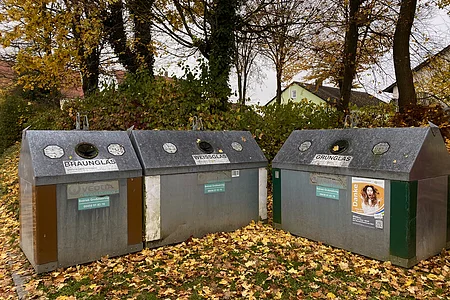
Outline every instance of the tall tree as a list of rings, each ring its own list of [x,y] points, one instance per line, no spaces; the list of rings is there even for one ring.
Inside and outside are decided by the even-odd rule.
[[[128,42],[128,38],[126,30],[126,23],[124,19],[124,5],[122,0],[116,0],[110,4],[105,12],[104,21],[103,23],[105,28],[106,38],[113,49],[119,61],[126,69],[130,73],[134,74],[137,72],[139,65],[135,54],[132,50]]]
[[[391,49],[393,33],[395,27],[396,13],[390,8],[391,3],[374,0],[331,0],[326,2],[326,10],[323,10],[321,23],[316,24],[315,35],[309,38],[307,47],[309,51],[305,55],[305,68],[310,74],[305,78],[320,81],[329,80],[341,88],[341,100],[336,104],[340,111],[347,112],[352,88],[357,74],[372,67]]]
[[[168,35],[181,46],[198,51],[208,60],[209,76],[210,83],[208,83],[210,98],[217,100],[215,106],[221,109],[225,108],[231,91],[229,84],[229,76],[232,62],[232,58],[234,47],[234,34],[237,22],[237,11],[240,4],[239,0],[197,0],[193,1],[181,0],[172,0],[173,5],[167,5],[167,2],[163,0],[155,1],[154,18],[155,16],[155,26]]]
[[[244,106],[247,98],[247,89],[252,70],[255,69],[254,61],[257,57],[256,44],[257,46],[256,34],[249,32],[240,32],[238,30],[235,34],[235,42],[234,61],[234,65],[235,65],[238,83],[238,89],[239,103]]]
[[[343,58],[342,75],[339,79],[340,95],[340,100],[337,104],[337,110],[344,112],[345,115],[349,114],[349,105],[353,83],[356,72],[356,59],[359,37],[358,30],[360,25],[359,16],[358,14],[363,0],[349,0],[348,11],[348,22],[345,35],[344,49]]]
[[[154,69],[154,53],[152,35],[152,30],[153,20],[151,14],[154,0],[131,0],[124,3],[123,0],[113,0],[110,4],[107,10],[105,10],[104,23],[108,43],[111,45],[120,63],[126,68],[129,73],[135,74],[140,70],[144,71],[153,77]],[[131,33],[126,29],[131,26]]]
[[[273,63],[276,73],[276,82],[277,86],[276,95],[276,103],[281,104],[282,81],[288,81],[299,72],[299,62],[302,61],[302,55],[304,50],[303,46],[305,42],[304,35],[305,37],[310,25],[315,23],[320,11],[321,0],[313,3],[300,0],[278,0],[272,2],[265,6],[256,16],[254,27],[264,28],[259,33],[259,52]]]
[[[229,85],[229,79],[232,61],[232,57],[234,48],[234,34],[236,26],[236,13],[238,5],[238,0],[214,0],[214,10],[210,10],[211,40],[211,53],[209,59],[209,68],[210,78],[213,79],[210,84],[212,97],[219,101],[216,106],[223,110],[225,109],[231,92]]]
[[[91,37],[87,35],[79,29],[90,25],[84,23],[87,21],[88,23],[95,22],[101,22],[98,18],[103,8],[98,7],[85,2],[75,2],[64,0],[65,6],[67,7],[71,7],[73,12],[72,29],[74,40],[74,46],[77,48],[79,60],[79,67],[81,75],[83,92],[85,96],[89,96],[97,91],[99,87],[100,63],[100,57],[102,44],[99,41],[101,35],[100,31],[95,33],[95,38],[98,42],[97,46],[91,44],[85,41]],[[98,28],[101,29],[101,24],[97,24]]]
[[[410,61],[410,45],[409,45],[411,30],[414,20],[417,2],[416,0],[402,0],[401,3],[398,21],[395,29],[393,45],[393,55],[395,72],[399,94],[398,103],[400,112],[405,112],[406,107],[410,105],[415,105],[417,101],[413,80],[413,76]]]

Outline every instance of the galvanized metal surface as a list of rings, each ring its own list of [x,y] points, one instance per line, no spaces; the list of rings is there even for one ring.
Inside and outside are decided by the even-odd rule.
[[[129,233],[127,213],[129,209],[127,205],[127,179],[142,177],[142,169],[127,132],[95,131],[40,131],[26,130],[23,134],[19,170],[21,197],[21,247],[29,260],[38,273],[99,259],[105,255],[114,256],[142,250],[141,235],[141,226],[137,232],[131,232],[133,236],[138,236],[138,244],[128,244]],[[91,143],[95,148],[92,155],[79,156],[74,148],[83,143]],[[34,190],[50,191],[50,186],[52,193],[51,197],[44,194],[39,198]],[[47,216],[52,218],[51,222],[46,221]],[[45,241],[51,239],[51,245]],[[142,205],[141,199],[138,204]]]
[[[78,203],[77,199],[67,199],[67,185],[63,184],[57,186],[58,209],[57,212],[58,250],[58,267],[64,267],[96,260],[106,255],[115,256],[141,250],[143,244],[135,245],[128,245],[127,224],[127,188],[126,179],[120,179],[120,190],[118,194],[109,195],[110,199],[110,206],[108,207],[84,210],[78,210]]]
[[[155,131],[132,131],[130,136],[142,163],[145,176],[189,173],[239,169],[267,167],[268,163],[263,153],[250,133],[245,131]],[[199,141],[205,141],[210,143],[214,151],[209,154],[204,153],[199,147]],[[208,156],[222,157],[215,163],[208,163],[205,158],[205,164],[201,164],[201,156],[208,157]],[[200,160],[194,160],[193,155],[199,156]],[[237,143],[243,148],[236,147]],[[164,146],[169,152],[165,152]]]
[[[142,169],[127,133],[119,131],[54,131],[26,130],[23,135],[19,167],[19,177],[23,178],[34,185],[42,185],[66,183],[108,179],[129,178],[142,176]],[[98,149],[98,155],[92,159],[85,159],[79,156],[75,151],[75,147],[82,142],[86,142],[94,144]],[[108,169],[107,167],[95,166],[90,170],[76,169],[78,167],[67,168],[63,163],[105,163],[108,161],[114,161],[113,168]],[[50,158],[44,154],[44,149],[48,146],[63,150],[63,155],[60,157],[54,152],[55,158]],[[118,156],[121,152],[115,152],[107,149],[113,144],[117,144],[123,147],[124,153]],[[74,173],[68,175],[68,170]]]
[[[20,178],[20,246],[22,250],[32,265],[36,265],[34,256],[35,252],[34,243],[34,228],[33,203],[33,195],[32,184],[24,179]]]
[[[427,127],[421,128],[374,128],[322,130],[299,130],[292,133],[272,162],[272,166],[276,168],[315,172],[395,180],[410,181],[446,175],[450,173],[450,156],[445,147],[442,137],[438,131]],[[333,156],[330,150],[335,142],[340,140],[348,141],[349,145],[348,149],[338,154]],[[312,164],[317,154],[323,154],[328,156],[329,164],[324,159],[320,162],[314,161],[320,165]],[[341,166],[333,166],[333,159],[349,159],[348,166],[341,162]],[[374,149],[381,149],[389,145],[388,151],[383,154],[373,154]]]
[[[310,173],[306,172],[287,170],[281,170],[281,210],[282,228],[294,234],[357,253],[381,260],[389,259],[390,208],[390,189],[389,180],[385,181],[384,197],[385,201],[384,228],[380,229],[365,227],[358,225],[352,224],[352,189],[352,177],[347,175],[346,182],[347,189],[339,188],[339,200],[320,197],[316,196],[316,185],[310,182]]]
[[[199,183],[197,173],[164,175],[159,177],[160,185],[159,191],[160,219],[160,240],[152,241],[157,232],[150,224],[155,224],[156,217],[154,213],[156,210],[148,207],[157,207],[155,194],[157,181],[156,177],[145,178],[147,183],[152,182],[152,188],[147,188],[151,196],[146,199],[147,207],[147,215],[150,208],[151,214],[145,217],[152,221],[146,223],[146,236],[151,238],[146,245],[150,247],[154,247],[186,241],[190,237],[200,237],[209,233],[235,230],[248,224],[253,220],[259,220],[259,169],[241,169],[238,177],[234,177],[229,181],[224,182],[224,188],[216,192],[206,193],[205,183]]]
[[[446,246],[447,222],[447,176],[443,176],[436,178],[421,180],[418,183],[417,215],[416,236],[416,256],[418,261],[429,258],[430,257],[441,252]]]

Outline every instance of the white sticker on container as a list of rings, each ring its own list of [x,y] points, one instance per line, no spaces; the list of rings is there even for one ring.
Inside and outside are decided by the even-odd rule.
[[[163,148],[165,152],[172,154],[177,152],[177,146],[172,143],[168,142],[168,143],[163,144]]]
[[[387,142],[380,142],[374,146],[372,150],[373,154],[377,155],[381,155],[385,153],[389,150],[390,146]]]
[[[200,165],[219,164],[226,164],[230,163],[230,162],[226,154],[202,154],[200,155],[192,155],[193,158],[196,164],[196,165]]]
[[[336,167],[348,167],[353,158],[353,156],[334,155],[324,154],[316,154],[312,161],[311,162],[312,165],[331,166]]]
[[[61,158],[64,154],[64,150],[60,146],[54,145],[48,145],[43,149],[44,151],[44,155],[52,159],[56,159]]]
[[[239,177],[240,175],[240,170],[232,170],[231,174],[233,178],[234,177]]]
[[[110,154],[117,156],[121,156],[125,153],[125,149],[122,145],[115,143],[114,144],[110,144],[107,149]]]
[[[95,173],[96,172],[107,172],[120,170],[119,169],[116,162],[112,157],[108,159],[101,159],[83,160],[63,161],[63,164],[66,174]]]
[[[243,148],[241,144],[237,142],[232,142],[231,146],[235,151],[240,152],[244,149]]]
[[[308,150],[311,147],[312,143],[311,141],[303,141],[305,142],[301,143],[299,147],[298,146],[298,150],[301,152],[304,152]]]

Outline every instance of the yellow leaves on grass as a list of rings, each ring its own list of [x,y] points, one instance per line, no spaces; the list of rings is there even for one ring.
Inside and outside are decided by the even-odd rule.
[[[407,298],[450,298],[450,252],[446,251],[408,270],[393,266],[388,262],[381,262],[356,255],[344,250],[335,248],[294,236],[282,230],[277,230],[266,224],[254,222],[234,232],[209,234],[203,238],[193,238],[184,243],[152,249],[145,249],[137,253],[115,258],[104,257],[100,260],[89,264],[71,267],[38,276],[34,275],[19,249],[17,240],[10,242],[11,236],[19,234],[19,225],[17,212],[18,198],[18,182],[17,178],[18,146],[4,158],[0,175],[1,191],[6,191],[0,197],[0,240],[3,247],[0,253],[0,293],[15,298],[14,284],[10,275],[11,270],[27,275],[26,289],[29,298],[86,299],[94,296],[107,299],[134,299],[138,298],[187,299],[198,297],[206,299],[302,299],[306,298],[329,299],[388,299],[392,297]],[[10,268],[10,261],[15,262]]]

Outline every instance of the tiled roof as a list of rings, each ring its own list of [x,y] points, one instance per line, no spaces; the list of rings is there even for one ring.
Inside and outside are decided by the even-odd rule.
[[[309,91],[328,103],[333,104],[337,102],[340,97],[340,92],[339,88],[332,87],[326,86],[317,86],[313,84],[309,84],[298,82],[293,82],[281,92],[284,92],[290,86],[294,84],[298,85]],[[351,92],[350,104],[356,105],[357,107],[377,105],[384,102],[368,93],[363,92],[355,91]],[[274,97],[269,103],[274,101]]]
[[[311,84],[303,84],[297,82],[297,84],[301,86],[328,102],[332,103],[336,103],[340,97],[340,92],[339,88],[332,87],[326,86],[320,86],[316,87],[315,85]],[[381,100],[365,92],[355,91],[351,91],[350,104],[355,105],[358,107],[377,105],[384,102]]]

